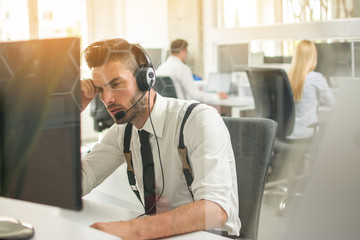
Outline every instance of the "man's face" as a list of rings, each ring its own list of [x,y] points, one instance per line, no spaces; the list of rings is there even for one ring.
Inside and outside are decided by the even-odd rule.
[[[187,48],[184,49],[179,52],[179,57],[182,61],[182,62],[186,63],[187,58],[188,54]]]
[[[101,99],[107,108],[108,112],[112,115],[116,123],[121,124],[133,120],[136,116],[136,114],[142,106],[140,102],[137,106],[127,113],[125,117],[119,120],[115,119],[114,115],[119,112],[128,110],[137,100],[142,95],[137,86],[136,80],[132,72],[127,69],[122,65],[120,61],[112,61],[103,66],[95,67],[92,72],[93,83],[99,94],[100,99]]]

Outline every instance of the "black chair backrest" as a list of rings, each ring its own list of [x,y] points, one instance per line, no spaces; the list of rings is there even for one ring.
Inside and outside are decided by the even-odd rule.
[[[255,240],[257,240],[260,214],[265,183],[266,183],[267,172],[270,161],[273,145],[277,129],[277,123],[271,119],[259,118],[242,118],[222,117],[229,131],[230,135],[236,163],[239,205],[239,215],[242,225],[240,233],[240,237]]]
[[[177,98],[177,95],[175,86],[171,78],[167,76],[156,76],[156,79],[155,84],[153,87],[153,89],[161,95],[165,97],[168,97]]]
[[[104,130],[105,129],[109,128],[114,124],[114,120],[110,114],[108,112],[105,106],[101,100],[100,99],[98,95],[96,95],[94,99],[91,101],[90,106],[90,114],[94,121],[94,130],[98,132],[100,132]]]
[[[284,138],[292,133],[295,121],[295,105],[292,92],[287,73],[283,69],[269,68],[247,68],[246,70],[254,99],[255,107],[255,117],[268,118],[276,121],[278,124],[278,128],[277,137]]]

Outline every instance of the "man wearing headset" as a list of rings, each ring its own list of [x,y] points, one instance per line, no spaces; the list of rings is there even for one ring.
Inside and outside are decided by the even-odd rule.
[[[238,206],[235,162],[229,134],[221,117],[215,109],[203,104],[197,105],[189,116],[183,129],[184,141],[187,148],[193,175],[193,181],[189,190],[183,173],[181,157],[177,150],[180,128],[186,109],[195,101],[189,101],[162,97],[151,88],[155,81],[155,74],[150,60],[139,44],[131,44],[123,39],[110,39],[90,44],[83,52],[88,65],[92,71],[92,80],[81,80],[82,98],[82,109],[98,94],[116,123],[110,128],[101,141],[95,145],[91,152],[82,159],[83,184],[83,195],[87,194],[102,182],[122,164],[126,162],[124,154],[124,134],[127,123],[132,123],[130,148],[132,156],[133,169],[136,180],[136,186],[144,203],[144,198],[143,168],[138,131],[144,130],[150,133],[150,140],[155,176],[155,195],[156,201],[150,210],[144,210],[147,216],[124,221],[101,223],[93,223],[92,227],[126,239],[154,239],[196,231],[214,229],[225,232],[229,235],[238,236],[241,224],[238,215]]]
[[[197,86],[195,85],[192,72],[190,68],[186,63],[188,56],[188,41],[181,39],[177,39],[172,41],[170,47],[170,54],[166,61],[158,67],[156,71],[157,75],[168,76],[174,81],[175,89],[176,87],[177,98],[184,99],[195,99],[202,102],[206,102],[206,100],[213,100],[224,99],[228,98],[228,94],[226,92],[222,92],[212,93],[199,90]]]

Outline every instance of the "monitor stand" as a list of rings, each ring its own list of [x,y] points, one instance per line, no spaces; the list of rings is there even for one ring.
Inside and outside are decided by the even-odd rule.
[[[34,234],[34,228],[29,224],[21,221],[17,219],[8,217],[0,216],[0,239],[5,239],[3,240],[10,239],[17,239],[21,240],[30,239]]]

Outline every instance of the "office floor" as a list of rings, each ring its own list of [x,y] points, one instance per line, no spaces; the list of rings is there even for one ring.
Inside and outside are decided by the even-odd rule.
[[[277,214],[277,208],[279,201],[279,197],[269,196],[270,195],[265,195],[263,200],[260,218],[259,231],[258,236],[258,240],[277,240],[281,239],[286,227],[286,223],[289,218],[289,215],[285,213],[282,217]]]

